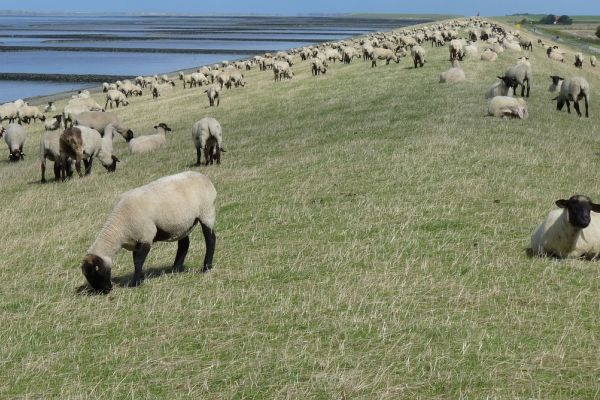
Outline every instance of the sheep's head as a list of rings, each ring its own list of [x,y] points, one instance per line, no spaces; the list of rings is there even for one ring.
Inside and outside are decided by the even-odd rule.
[[[23,159],[25,154],[20,151],[19,149],[14,149],[9,155],[9,160],[13,162],[16,162]]]
[[[556,205],[560,208],[566,209],[567,213],[568,221],[571,225],[578,229],[583,229],[590,225],[591,219],[591,211],[600,213],[600,205],[593,203],[591,199],[587,196],[581,195],[574,195],[567,200],[561,199],[556,201]]]
[[[518,82],[516,78],[508,76],[498,76],[498,77],[504,84],[507,88],[511,88],[516,89]]]
[[[112,290],[111,273],[111,267],[107,264],[103,258],[92,254],[87,254],[84,259],[82,265],[82,271],[87,280],[94,290],[106,294]]]
[[[111,155],[111,161],[113,161],[109,164],[103,164],[103,165],[106,169],[108,172],[112,172],[116,171],[116,164],[121,161],[114,155]]]
[[[172,130],[172,129],[168,127],[166,123],[159,123],[159,124],[154,126],[154,129],[158,129],[161,128],[166,132],[171,132]]]
[[[554,75],[550,77],[552,81],[548,91],[553,92],[560,89],[564,80],[565,79],[559,76]]]

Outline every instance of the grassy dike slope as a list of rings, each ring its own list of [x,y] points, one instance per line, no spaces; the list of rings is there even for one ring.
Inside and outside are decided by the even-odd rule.
[[[117,113],[140,134],[150,132],[153,124],[164,121],[174,128],[167,148],[149,155],[129,156],[124,141],[115,143],[121,161],[115,174],[107,174],[96,160],[92,177],[59,184],[39,185],[38,145],[42,127],[30,130],[25,163],[8,164],[5,151],[0,164],[0,249],[0,398],[383,398],[418,397],[580,398],[598,396],[600,303],[598,262],[529,258],[526,252],[531,232],[559,198],[582,192],[600,201],[599,158],[600,109],[593,91],[590,119],[556,112],[548,88],[550,74],[586,76],[593,89],[600,88],[600,73],[588,67],[576,72],[569,52],[566,64],[552,63],[538,45],[531,56],[535,79],[529,104],[530,119],[521,121],[487,118],[483,92],[515,59],[518,53],[504,52],[495,63],[465,60],[466,82],[454,86],[438,84],[438,74],[449,67],[447,47],[432,49],[427,43],[427,66],[414,70],[410,59],[373,69],[364,61],[334,65],[325,76],[311,78],[308,62],[296,64],[294,80],[274,84],[271,72],[250,71],[246,88],[225,91],[219,108],[208,109],[206,97],[199,89],[180,89],[154,102],[147,93]],[[79,294],[78,289],[84,282],[79,263],[107,217],[118,194],[163,176],[190,169],[196,158],[190,135],[192,123],[204,116],[214,116],[222,123],[227,151],[220,167],[194,168],[209,174],[218,191],[217,245],[215,270],[205,276],[198,272],[205,248],[200,230],[193,232],[184,275],[169,274],[177,244],[156,243],[146,262],[147,281],[137,290],[125,287],[133,271],[131,252],[120,251],[113,273],[117,286],[109,296]]]

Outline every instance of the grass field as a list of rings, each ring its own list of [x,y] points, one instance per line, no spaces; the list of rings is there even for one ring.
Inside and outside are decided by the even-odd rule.
[[[535,74],[527,121],[486,118],[484,92],[518,55],[505,51],[495,63],[465,60],[466,82],[454,86],[438,84],[438,74],[448,68],[448,48],[426,48],[428,63],[421,69],[413,69],[409,59],[371,69],[369,63],[355,61],[350,65],[335,64],[325,76],[311,77],[307,62],[294,65],[294,80],[274,84],[271,72],[250,71],[246,88],[225,91],[219,108],[210,109],[201,90],[176,88],[173,94],[154,102],[147,93],[117,114],[139,134],[152,132],[152,125],[164,121],[174,129],[167,148],[149,155],[130,156],[122,139],[114,144],[121,161],[115,174],[107,174],[97,161],[91,177],[41,185],[38,156],[40,125],[31,128],[24,163],[9,164],[5,152],[0,165],[0,250],[0,398],[200,398],[204,399],[281,398],[371,398],[591,398],[600,396],[600,354],[598,340],[600,321],[600,268],[597,262],[532,258],[527,255],[530,233],[554,206],[554,200],[582,192],[599,201],[600,113],[594,90],[600,87],[600,72],[589,67],[576,71],[570,52],[564,64],[550,62],[539,45],[530,56]],[[169,273],[177,249],[174,243],[155,243],[146,262],[147,281],[138,289],[126,288],[133,271],[131,253],[121,250],[112,272],[117,287],[107,296],[86,294],[80,262],[106,219],[118,194],[161,177],[190,169],[205,171],[218,190],[217,245],[214,270],[199,274],[204,248],[201,231],[193,232],[184,275]],[[593,89],[589,120],[557,111],[547,90],[550,74],[586,76]],[[192,123],[205,116],[215,116],[223,126],[226,150],[221,166],[194,168],[195,154],[190,135]]]

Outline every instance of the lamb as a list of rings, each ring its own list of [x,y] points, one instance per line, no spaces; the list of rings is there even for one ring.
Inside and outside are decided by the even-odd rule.
[[[521,85],[522,89],[521,94],[522,98],[525,94],[525,84],[527,89],[525,97],[529,97],[530,91],[530,85],[533,77],[531,64],[529,62],[527,57],[520,57],[518,63],[508,68],[505,74],[508,77],[513,78],[516,83],[514,87],[515,94],[518,85]]]
[[[550,87],[550,91],[559,90],[559,95],[552,100],[557,100],[557,110],[560,112],[566,103],[568,113],[570,113],[570,101],[574,101],[574,107],[579,117],[582,115],[579,106],[579,101],[584,98],[585,106],[585,114],[586,118],[589,117],[588,108],[590,93],[590,87],[588,82],[582,77],[574,77],[566,81],[559,76],[551,76],[552,84]]]
[[[555,202],[558,209],[551,211],[543,222],[536,228],[531,237],[531,247],[533,254],[540,256],[547,255],[562,258],[581,258],[596,259],[600,253],[600,219],[595,215],[600,212],[600,205],[593,203],[589,196],[575,195],[567,199],[560,199]]]
[[[166,146],[167,143],[166,138],[166,133],[171,132],[171,128],[170,128],[164,123],[160,123],[154,127],[158,132],[157,134],[140,136],[136,138],[131,139],[128,144],[129,150],[131,154],[139,154],[147,152]]]
[[[94,157],[98,158],[103,166],[110,172],[116,171],[116,163],[120,161],[113,153],[112,142],[113,133],[111,132],[114,128],[110,125],[106,128],[104,137],[102,137],[98,131],[88,127],[77,125],[64,130],[60,137],[59,144],[59,149],[61,161],[61,177],[63,181],[66,179],[66,173],[68,158],[74,159],[78,175],[82,178],[81,167],[81,160],[84,160],[85,172],[86,176],[90,174]]]
[[[505,96],[496,96],[490,100],[488,108],[488,115],[496,117],[511,117],[523,119],[528,117],[527,105],[524,99]]]
[[[114,103],[118,109],[120,103],[121,104],[126,107],[129,103],[125,95],[121,92],[117,90],[109,90],[106,95],[106,103],[104,108],[106,109],[109,103],[112,110]]]
[[[112,289],[111,270],[117,252],[122,248],[132,251],[135,269],[131,286],[139,286],[144,280],[143,265],[154,241],[178,241],[178,248],[173,267],[173,272],[183,272],[185,259],[189,248],[189,235],[198,223],[201,225],[206,247],[202,273],[211,270],[216,241],[214,230],[216,215],[215,202],[217,194],[213,184],[207,176],[197,172],[187,171],[182,173],[161,178],[148,184],[121,194],[116,200],[111,213],[82,262],[82,272],[94,290],[106,294]]]
[[[196,147],[197,159],[196,166],[201,165],[201,158],[202,150],[204,150],[206,166],[213,160],[217,160],[217,164],[220,164],[220,152],[226,152],[223,148],[222,130],[221,126],[217,120],[211,117],[206,117],[196,122],[192,128],[192,138]]]
[[[593,55],[591,56],[590,57],[590,63],[592,67],[596,67],[597,61],[596,57]]]
[[[45,121],[44,126],[45,130],[47,131],[51,131],[56,130],[62,126],[62,114],[58,114],[53,117]]]
[[[575,61],[574,65],[578,68],[582,68],[583,66],[584,61],[584,57],[582,53],[580,52],[575,54]]]
[[[5,130],[3,127],[1,133],[3,133],[5,141],[8,147],[9,153],[9,160],[15,162],[23,160],[25,155],[23,151],[23,147],[25,142],[27,138],[27,132],[22,125],[14,123],[10,123]],[[0,133],[0,138],[2,135]]]
[[[54,168],[55,181],[59,181],[61,172],[60,143],[60,137],[63,132],[47,132],[42,135],[42,138],[40,143],[41,157],[41,183],[46,183],[45,175],[46,167],[46,158],[54,162]],[[72,176],[71,158],[67,158],[66,172],[68,177]]]
[[[220,98],[219,94],[221,89],[219,85],[214,84],[210,84],[204,92],[207,93],[208,101],[209,99],[209,106],[211,107],[215,105],[215,99],[216,101],[216,106],[218,107],[220,103]]]
[[[118,117],[113,112],[107,112],[87,111],[74,115],[73,120],[74,124],[89,127],[99,132],[103,135],[106,129],[109,125],[124,138],[128,142],[135,136],[132,130],[122,124]]]
[[[388,49],[378,48],[374,48],[371,54],[372,67],[377,67],[377,60],[385,60],[388,66],[391,60],[398,64],[400,60],[396,54],[392,50]]]
[[[443,72],[440,76],[439,83],[454,83],[464,81],[466,78],[465,74],[461,67],[460,67],[458,59],[453,59],[452,66],[449,70]]]
[[[498,57],[497,53],[492,50],[493,49],[487,48],[486,50],[482,52],[481,57],[480,57],[482,61],[487,61],[491,62],[495,61]]]
[[[56,108],[53,102],[51,101],[45,106],[44,111],[45,113],[50,112],[55,112],[56,110]]]
[[[38,119],[45,121],[45,117],[42,112],[40,112],[38,108],[34,106],[23,106],[18,109],[17,114],[19,122],[21,123],[25,122],[29,124],[33,118],[34,122]]]
[[[498,76],[499,81],[498,81],[489,88],[486,93],[485,96],[486,99],[490,99],[497,96],[507,96],[512,97],[514,93],[514,87],[516,87],[517,82],[512,77],[502,76]]]
[[[321,60],[317,58],[313,58],[312,60],[311,58],[311,67],[312,75],[315,76],[321,74],[325,74],[327,71],[327,65]]]

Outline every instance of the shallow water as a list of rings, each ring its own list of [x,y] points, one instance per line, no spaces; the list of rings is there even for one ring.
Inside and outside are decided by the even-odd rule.
[[[36,17],[0,16],[0,48],[1,52],[0,73],[8,73],[0,83],[0,102],[84,87],[81,83],[47,82],[43,79],[63,79],[52,74],[79,75],[100,75],[130,76],[158,74],[210,64],[226,60],[247,58],[264,51],[284,50],[322,42],[336,40],[380,30],[388,30],[399,26],[412,24],[416,21],[355,18],[264,17],[140,16],[40,16]],[[31,79],[31,76],[18,74],[41,74],[41,81],[16,81],[12,79]]]

